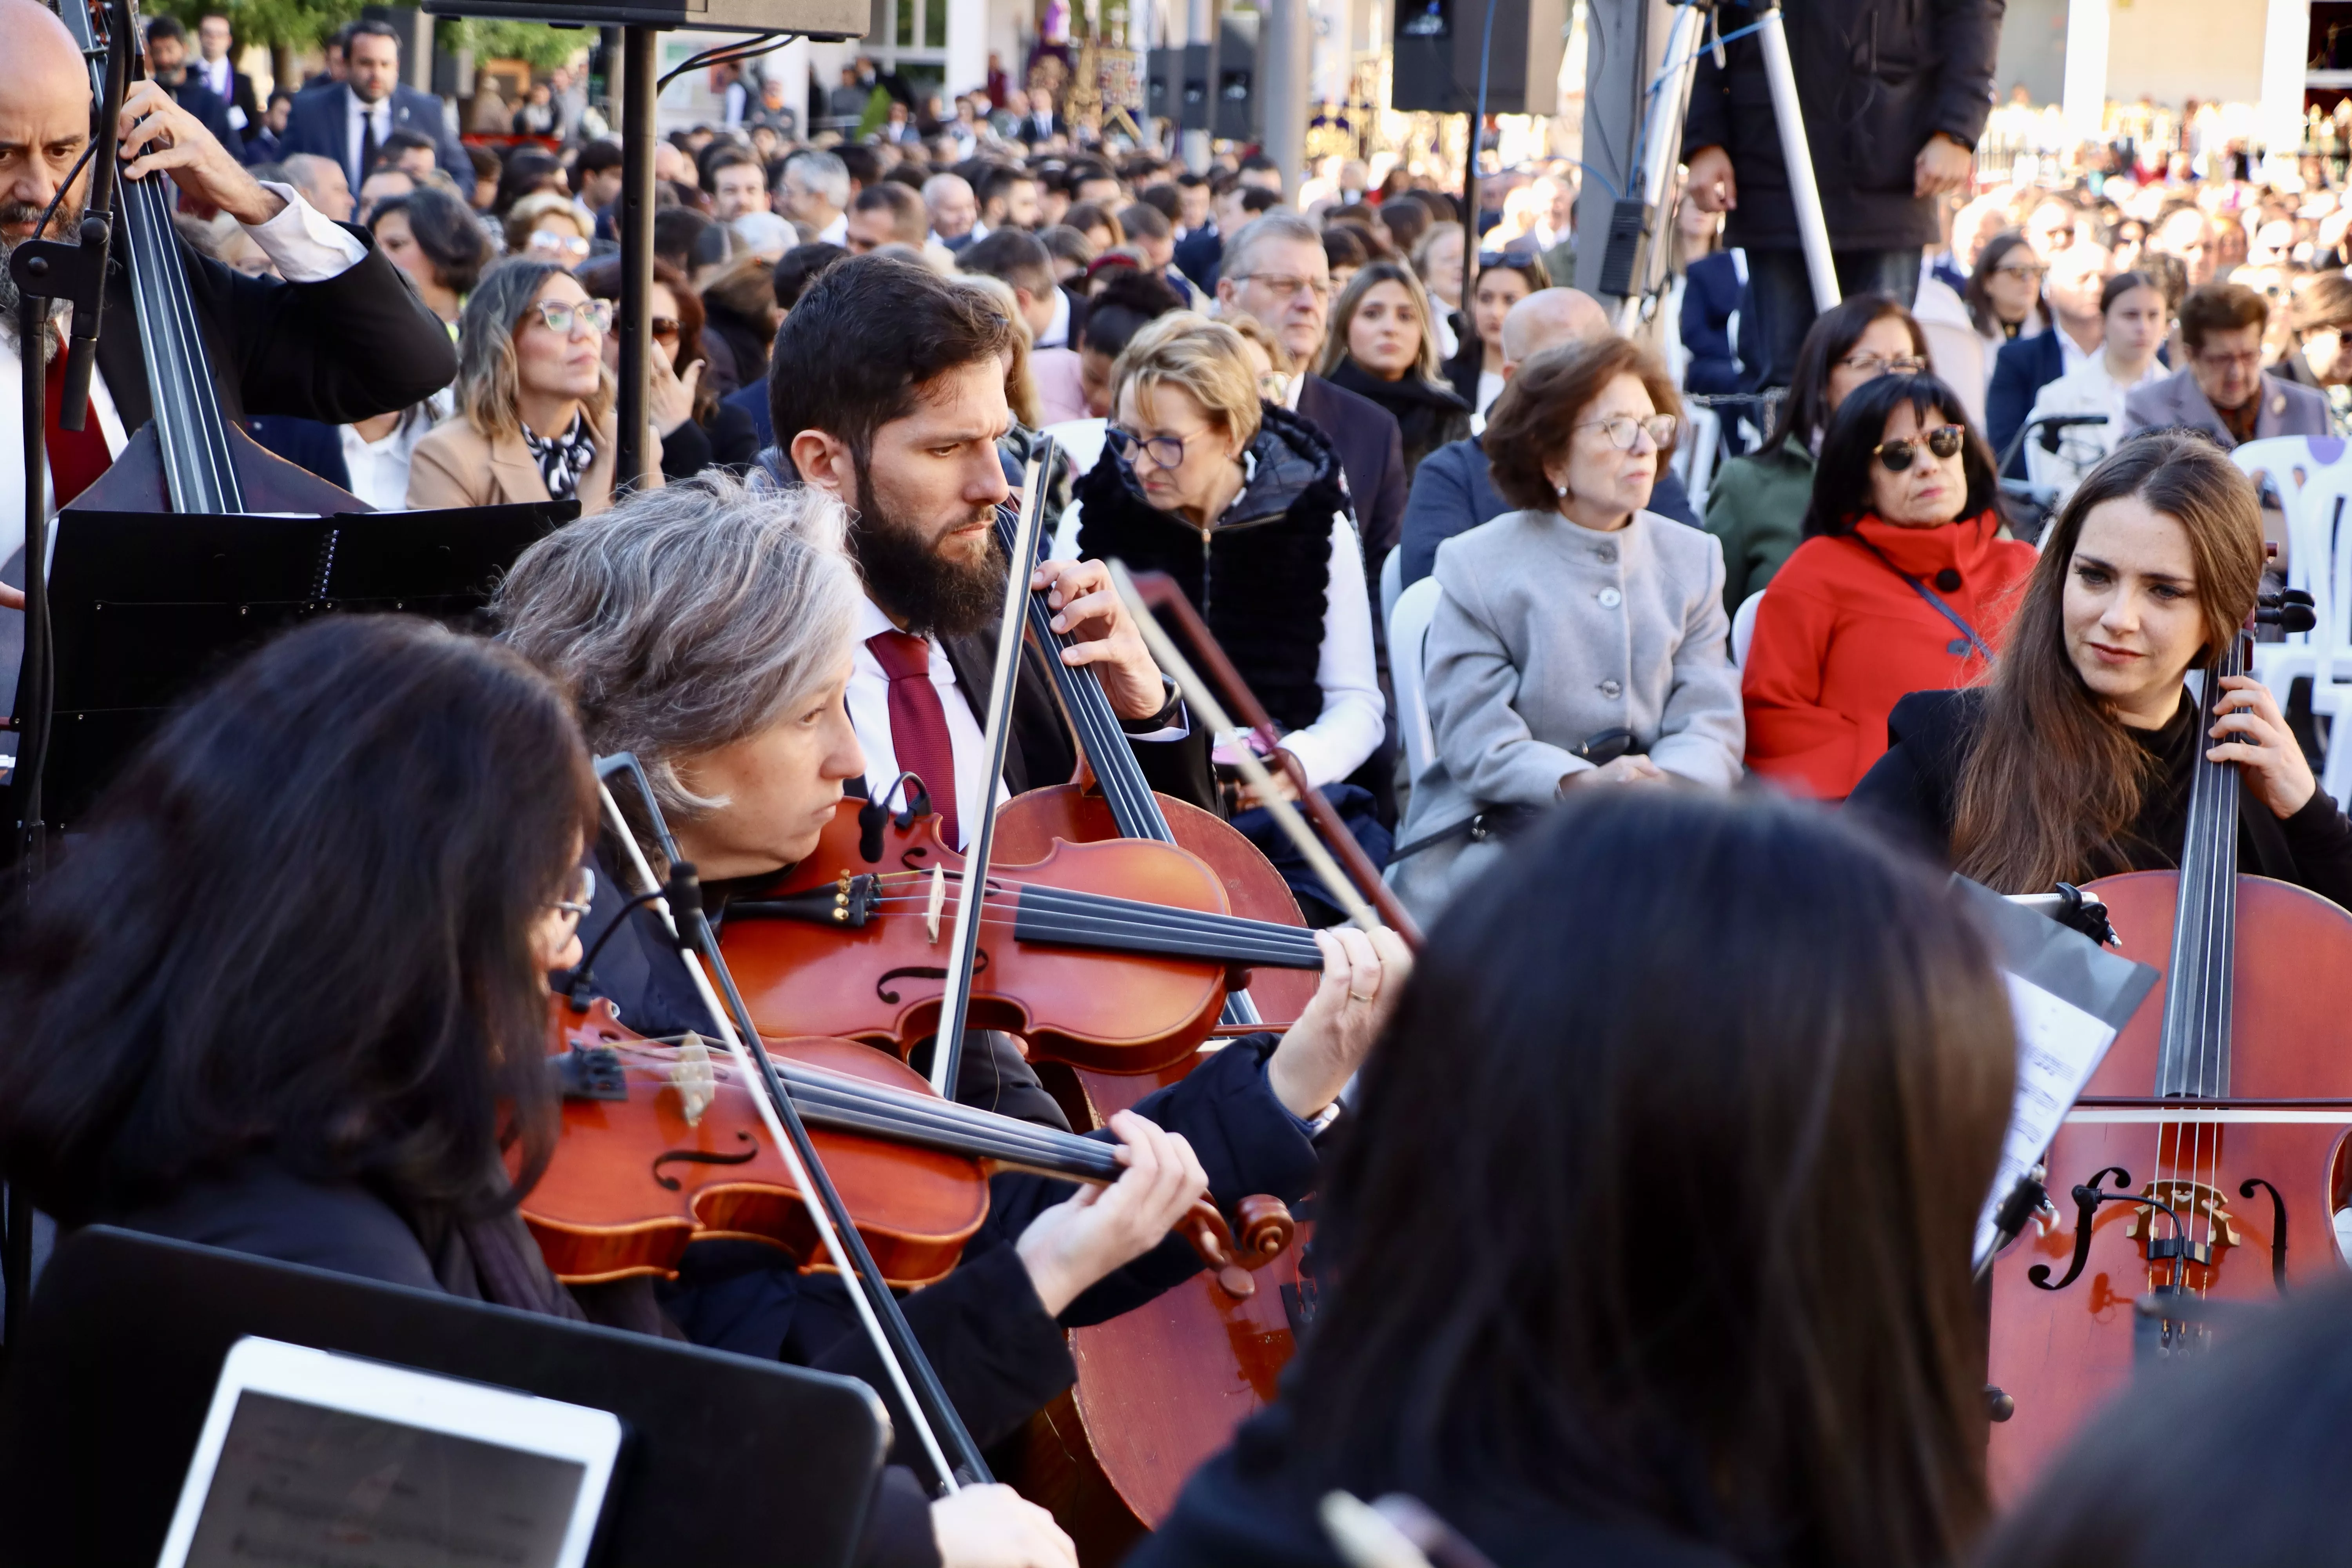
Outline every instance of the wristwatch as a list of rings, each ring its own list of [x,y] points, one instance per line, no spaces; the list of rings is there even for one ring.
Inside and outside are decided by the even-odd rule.
[[[1149,735],[1171,727],[1175,723],[1181,708],[1181,691],[1174,682],[1163,673],[1162,678],[1164,700],[1160,708],[1150,714],[1139,719],[1123,719],[1119,721],[1122,731],[1130,736]]]

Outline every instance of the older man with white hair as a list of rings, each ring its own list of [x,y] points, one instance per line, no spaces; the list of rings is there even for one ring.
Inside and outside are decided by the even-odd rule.
[[[1492,486],[1486,453],[1475,437],[1447,444],[1428,454],[1415,473],[1402,519],[1401,583],[1406,586],[1431,574],[1439,542],[1515,510]],[[1514,305],[1505,318],[1501,339],[1506,385],[1523,363],[1548,350],[1607,339],[1612,331],[1606,310],[1591,296],[1566,287],[1535,291]],[[1701,526],[1682,481],[1669,468],[1660,468],[1646,510],[1695,528]]]
[[[814,242],[846,247],[848,232],[847,210],[852,195],[849,170],[840,158],[826,151],[806,150],[793,153],[785,162],[779,184],[782,210],[792,220],[810,226]]]
[[[922,199],[930,221],[929,241],[956,253],[985,235],[987,230],[980,220],[980,205],[971,185],[960,175],[945,173],[931,176],[922,186]]]

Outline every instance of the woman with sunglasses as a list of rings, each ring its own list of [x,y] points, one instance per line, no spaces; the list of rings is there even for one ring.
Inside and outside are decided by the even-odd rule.
[[[2002,536],[1994,460],[1950,388],[1930,375],[1883,376],[1846,399],[1825,436],[1802,542],[1760,600],[1743,675],[1748,765],[1793,794],[1843,800],[1886,749],[1886,714],[1908,691],[1968,685],[1990,667],[2007,619],[2009,591],[2032,569],[2033,547]]]
[[[576,500],[584,516],[612,505],[617,448],[614,384],[604,358],[604,342],[613,321],[611,302],[593,299],[566,268],[549,261],[515,257],[491,268],[468,299],[461,322],[457,414],[420,440],[413,453],[407,500],[412,508],[451,508]],[[646,485],[661,484],[659,431],[648,426],[648,456],[656,459]]]
[[[2012,229],[1996,235],[1983,245],[1962,297],[1975,330],[1984,342],[1984,362],[1988,382],[1999,352],[2009,342],[2053,330],[2052,314],[2042,296],[2042,283],[2048,268],[2023,232]]]
[[[1769,435],[1757,451],[1727,460],[1717,473],[1707,497],[1705,528],[1722,542],[1725,562],[1724,604],[1733,616],[1749,596],[1760,593],[1800,543],[1824,428],[1846,397],[1867,382],[1885,374],[1916,374],[1929,368],[1926,336],[1907,309],[1889,296],[1869,292],[1851,297],[1816,319],[1799,350],[1793,381]]]
[[[705,306],[677,268],[656,258],[648,301],[650,334],[654,351],[648,368],[648,415],[662,441],[661,470],[667,481],[681,481],[716,464],[740,476],[757,457],[758,438],[750,412],[724,401],[711,380],[704,335]],[[610,303],[617,318],[622,273],[617,257],[596,258],[574,274],[591,298]],[[605,369],[618,374],[619,334],[607,332],[603,342]]]
[[[1677,434],[1679,401],[1659,362],[1624,338],[1548,349],[1520,364],[1496,406],[1485,437],[1495,490],[1517,510],[1438,544],[1433,574],[1444,589],[1423,650],[1433,758],[1416,778],[1390,872],[1391,885],[1426,924],[1468,880],[1508,857],[1507,840],[1556,801],[1591,789],[1679,780],[1726,789],[1738,780],[1742,721],[1721,596],[1722,552],[1715,539],[1645,510]]]

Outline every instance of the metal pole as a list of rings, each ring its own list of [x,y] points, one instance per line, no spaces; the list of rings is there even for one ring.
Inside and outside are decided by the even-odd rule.
[[[1262,151],[1276,163],[1282,177],[1284,196],[1295,204],[1305,175],[1305,141],[1311,41],[1307,0],[1266,0],[1261,10],[1260,56]]]
[[[652,349],[648,301],[652,284],[653,242],[653,166],[656,99],[656,28],[633,26],[623,28],[623,184],[618,214],[621,263],[620,311],[614,329],[618,335],[617,488],[639,485],[647,477],[648,369]]]
[[[1764,0],[1758,11],[1759,33],[1804,254],[1818,314],[1834,308],[1842,299],[1795,80],[1780,0]]]

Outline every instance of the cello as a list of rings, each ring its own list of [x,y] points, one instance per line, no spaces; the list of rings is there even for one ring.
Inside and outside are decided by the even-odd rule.
[[[2116,1039],[2045,1157],[2053,1199],[2074,1209],[2072,1231],[2055,1227],[2002,1256],[1992,1271],[1989,1384],[1996,1413],[2011,1406],[1990,1429],[1989,1478],[1998,1501],[2022,1496],[2084,1420],[2128,1380],[2205,1350],[2229,1304],[2269,1301],[2295,1286],[2341,1278],[2347,1264],[2333,1223],[2352,1194],[2352,914],[2305,889],[2236,870],[2242,784],[2236,763],[2213,763],[2199,747],[2179,870],[2132,872],[2091,882],[2084,891],[2106,905],[2125,954],[2161,970],[2160,1007],[2143,1006]],[[2221,679],[2246,671],[2252,619],[2204,670],[2197,733],[2210,733]],[[2252,620],[2289,621],[2298,607],[2266,596]]]

